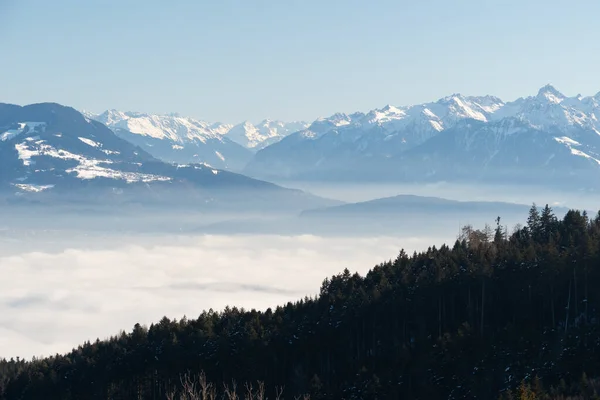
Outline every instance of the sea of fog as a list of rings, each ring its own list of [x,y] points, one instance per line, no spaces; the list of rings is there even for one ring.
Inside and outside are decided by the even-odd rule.
[[[295,216],[252,216],[243,223],[236,222],[239,216],[210,215],[180,211],[148,212],[132,215],[128,212],[80,210],[76,213],[63,209],[38,207],[15,210],[3,208],[0,212],[0,357],[30,357],[66,352],[86,340],[104,339],[123,330],[130,331],[135,323],[150,324],[163,318],[195,318],[205,309],[221,310],[227,305],[261,310],[317,294],[324,278],[348,269],[363,274],[379,263],[396,257],[402,247],[408,252],[423,250],[430,246],[454,242],[461,222],[452,216],[414,216],[421,230],[403,220],[389,224],[367,226],[359,219],[337,231],[334,227],[311,231],[316,226],[298,224]],[[440,184],[420,187],[365,185],[360,187],[294,184],[320,195],[347,201],[360,201],[406,193],[442,197],[458,200],[494,200],[529,204],[533,202],[594,210],[600,202],[597,196],[583,193],[558,193],[501,187],[464,187]],[[527,219],[525,213],[502,219],[510,227]],[[200,228],[220,221],[230,221],[219,231]],[[259,228],[258,222],[271,217],[271,222]],[[487,221],[492,224],[496,215],[490,215]]]
[[[222,310],[227,305],[248,308],[265,309],[317,294],[324,278],[348,269],[363,274],[380,262],[395,258],[401,247],[409,251],[424,249],[429,245],[455,239],[451,237],[341,237],[250,235],[223,236],[209,235],[193,236],[145,234],[128,235],[74,232],[61,234],[55,231],[30,235],[3,236],[0,241],[0,270],[3,278],[0,282],[0,357],[16,357],[27,358],[65,352],[86,340],[102,339],[132,328],[135,323],[148,324],[159,321],[163,316],[196,318],[204,309]]]

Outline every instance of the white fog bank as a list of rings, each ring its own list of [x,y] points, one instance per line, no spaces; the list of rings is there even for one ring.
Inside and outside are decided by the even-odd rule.
[[[325,238],[307,235],[294,237],[276,236],[218,236],[129,238],[119,238],[117,245],[113,239],[110,246],[83,247],[80,243],[49,252],[0,253],[0,358],[39,356],[66,352],[86,340],[104,339],[122,330],[129,331],[136,322],[149,325],[166,315],[170,318],[196,318],[204,309],[222,310],[226,305],[250,308],[263,309],[317,294],[324,278],[348,269],[363,274],[380,262],[394,258],[402,247],[409,252],[452,241],[454,237],[404,238],[381,237],[365,238]],[[30,248],[46,248],[33,243]]]

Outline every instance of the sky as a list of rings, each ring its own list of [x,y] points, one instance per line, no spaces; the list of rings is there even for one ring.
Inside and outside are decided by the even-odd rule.
[[[87,340],[105,339],[124,330],[130,332],[135,323],[150,325],[163,317],[196,319],[204,309],[224,310],[226,305],[263,310],[317,294],[325,277],[340,273],[346,268],[353,272],[365,273],[379,263],[395,258],[402,246],[409,253],[427,248],[432,243],[440,244],[450,238],[399,238],[383,237],[361,238],[325,238],[314,236],[283,237],[279,236],[201,236],[197,237],[162,237],[142,245],[127,237],[120,238],[122,243],[133,244],[104,248],[69,247],[50,252],[25,252],[8,256],[0,256],[0,270],[12,279],[0,279],[0,355],[5,358],[18,357],[27,359],[66,352]]]
[[[455,93],[470,95],[494,94],[506,100],[534,94],[542,86],[550,82],[567,95],[591,95],[600,91],[600,47],[599,2],[595,0],[568,2],[561,0],[412,0],[327,0],[216,0],[0,0],[0,102],[24,104],[49,100],[98,113],[108,108],[155,113],[175,112],[209,121],[235,123],[248,120],[257,122],[265,118],[288,120],[309,120],[339,112],[365,111],[390,104],[405,105],[430,101]]]

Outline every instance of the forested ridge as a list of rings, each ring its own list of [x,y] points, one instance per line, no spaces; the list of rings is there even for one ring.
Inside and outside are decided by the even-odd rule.
[[[0,360],[0,399],[166,399],[174,388],[180,396],[182,376],[194,376],[202,371],[217,388],[236,380],[243,399],[243,383],[263,381],[268,398],[274,399],[277,388],[285,388],[285,399],[309,393],[311,399],[586,399],[599,398],[600,382],[590,377],[600,377],[600,213],[592,218],[578,211],[570,211],[559,221],[548,206],[540,210],[533,205],[525,224],[508,233],[497,218],[496,227],[478,230],[465,226],[457,242],[410,255],[401,250],[395,259],[376,265],[365,277],[345,271],[324,281],[317,298],[307,298],[262,312],[228,307],[221,312],[205,311],[196,319],[163,320],[146,328],[137,324],[132,330],[103,341],[87,342],[67,354],[29,361]]]

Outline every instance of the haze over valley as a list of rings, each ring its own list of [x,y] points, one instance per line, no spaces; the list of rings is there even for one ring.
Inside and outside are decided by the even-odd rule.
[[[164,315],[179,317],[210,308],[221,310],[227,305],[262,309],[316,293],[322,279],[344,268],[364,273],[382,259],[394,257],[401,247],[410,252],[455,241],[462,225],[482,226],[493,223],[498,215],[508,231],[523,220],[532,202],[550,202],[558,216],[564,214],[571,206],[592,211],[598,199],[594,182],[571,191],[552,183],[524,189],[518,182],[474,181],[389,180],[362,182],[363,161],[355,163],[339,181],[321,178],[297,180],[279,176],[276,185],[240,174],[289,142],[299,147],[311,142],[345,157],[351,144],[354,160],[373,160],[372,149],[364,143],[379,140],[385,132],[387,152],[394,149],[390,140],[411,133],[416,142],[454,134],[433,123],[438,117],[427,112],[429,106],[445,117],[444,125],[478,123],[493,124],[491,114],[509,106],[489,96],[487,106],[461,103],[456,96],[423,107],[392,108],[349,116],[339,114],[307,124],[274,123],[275,128],[262,135],[248,125],[215,125],[177,116],[158,116],[110,111],[96,116],[53,103],[24,106],[1,105],[0,153],[2,162],[0,244],[2,270],[16,278],[3,289],[3,346],[15,356],[29,357],[67,351],[77,343],[107,336],[138,321],[150,323]],[[556,133],[558,117],[550,112],[544,126],[554,127],[547,133],[538,128],[501,134],[497,139],[534,133],[550,140],[527,142],[530,154],[549,151],[572,154],[563,160],[561,172],[579,173],[582,166],[592,171],[596,162],[592,144],[585,153],[575,151],[574,139],[559,139],[568,134],[581,140],[587,134],[577,121],[560,122],[561,133]],[[539,101],[550,110],[572,110],[548,94],[548,86],[536,97],[515,103]],[[289,151],[309,165],[313,156],[291,146]],[[396,149],[398,157],[411,149],[404,138]],[[462,169],[463,155],[445,165]],[[417,136],[412,118],[425,118]],[[520,174],[528,173],[531,164],[516,164]],[[596,111],[591,105],[589,117],[580,121],[592,121]],[[27,322],[34,319],[46,329],[39,329]],[[459,151],[479,151],[467,144]],[[33,315],[52,315],[52,319],[38,319]],[[326,142],[338,134],[341,141]],[[59,335],[66,328],[73,336]],[[475,135],[498,135],[487,131]],[[285,254],[295,261],[286,263]]]
[[[600,226],[600,53],[598,49],[600,1],[584,0],[578,4],[548,0],[490,2],[304,1],[299,2],[159,1],[0,0],[1,67],[0,120],[0,400],[266,400],[486,399],[495,400],[594,400],[600,393]]]

